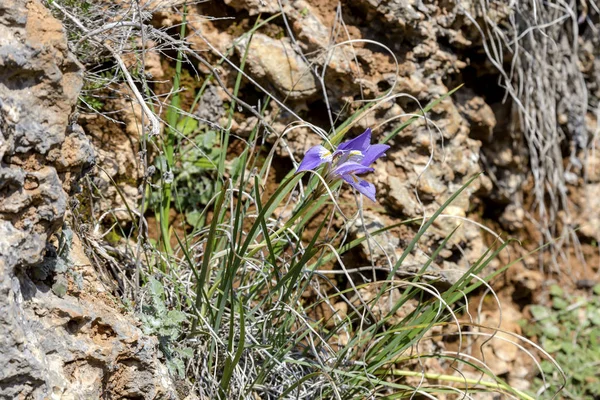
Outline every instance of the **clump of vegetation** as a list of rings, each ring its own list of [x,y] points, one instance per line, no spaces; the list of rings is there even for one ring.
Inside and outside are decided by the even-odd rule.
[[[184,313],[175,309],[167,309],[166,304],[168,303],[163,285],[156,279],[150,278],[144,288],[148,295],[149,301],[145,302],[138,314],[143,325],[143,331],[147,334],[154,335],[158,337],[161,350],[167,359],[167,366],[172,374],[180,378],[185,378],[185,362],[189,358],[193,356],[193,351],[183,346],[177,346],[173,343],[182,335],[182,329],[188,321],[188,316]]]
[[[202,218],[202,211],[214,196],[214,182],[218,161],[221,156],[221,150],[217,131],[207,129],[196,133],[187,145],[182,148],[180,161],[174,169],[174,181],[177,189],[174,202],[177,210],[185,215],[186,222],[191,226],[200,226],[205,222]]]
[[[551,306],[532,305],[530,309],[534,322],[522,321],[524,332],[527,336],[536,338],[544,349],[552,354],[564,370],[568,380],[562,394],[568,398],[577,399],[596,398],[600,397],[600,376],[598,372],[600,368],[600,284],[593,287],[593,295],[579,296],[567,293],[558,285],[550,286]],[[542,371],[547,374],[547,380],[552,386],[556,386],[561,377],[555,367],[546,361],[542,361]],[[539,398],[552,399],[555,392],[550,387]],[[535,383],[541,387],[543,381],[537,377]]]

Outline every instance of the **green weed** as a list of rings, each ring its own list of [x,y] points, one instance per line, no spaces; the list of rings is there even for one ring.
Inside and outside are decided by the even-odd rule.
[[[534,322],[523,320],[521,324],[527,336],[537,338],[541,346],[555,357],[556,361],[560,364],[567,376],[567,382],[563,394],[565,398],[578,399],[595,398],[600,397],[600,343],[600,285],[595,286],[592,293],[586,296],[578,296],[567,293],[558,285],[550,286],[551,306],[532,305],[530,309]],[[551,399],[554,395],[555,379],[560,376],[554,365],[542,360],[542,370],[550,378],[551,387],[540,395],[539,399]],[[542,380],[537,377],[535,383],[541,386]]]

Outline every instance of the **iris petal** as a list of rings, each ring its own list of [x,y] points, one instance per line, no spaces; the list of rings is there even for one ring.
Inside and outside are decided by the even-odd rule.
[[[371,164],[384,154],[390,147],[389,145],[381,144],[374,144],[369,147],[363,154],[363,158],[361,164],[367,166]]]
[[[343,175],[342,178],[359,192],[371,200],[371,201],[376,202],[375,196],[376,192],[375,186],[371,183],[365,180],[356,177],[352,175]]]
[[[337,150],[357,150],[362,152],[366,150],[370,144],[371,138],[371,129],[367,128],[365,132],[355,138],[348,141],[342,143],[338,146]]]
[[[374,171],[374,169],[370,167],[354,162],[347,162],[338,166],[332,173],[339,176],[342,176],[350,174],[361,174]]]
[[[304,158],[298,167],[296,173],[315,169],[321,165],[332,161],[332,156],[331,152],[321,145],[317,145],[309,149],[305,154]]]

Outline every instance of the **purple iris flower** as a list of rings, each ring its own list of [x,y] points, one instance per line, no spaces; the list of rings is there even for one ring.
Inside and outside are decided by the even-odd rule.
[[[296,173],[310,170],[314,170],[324,164],[328,165],[325,175],[325,180],[329,183],[340,178],[347,182],[358,191],[373,201],[376,201],[375,196],[375,186],[371,183],[356,176],[374,171],[370,166],[374,161],[383,156],[390,146],[382,144],[370,144],[371,138],[371,130],[369,127],[366,131],[354,139],[341,143],[333,153],[320,145],[314,146],[307,151],[304,158],[297,169]]]

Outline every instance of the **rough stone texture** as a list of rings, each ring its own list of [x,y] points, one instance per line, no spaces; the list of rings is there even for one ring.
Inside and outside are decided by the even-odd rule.
[[[370,176],[378,188],[378,205],[365,201],[364,226],[358,221],[350,231],[355,237],[364,234],[364,228],[372,230],[408,219],[431,215],[474,174],[485,171],[444,213],[421,240],[415,251],[405,260],[403,273],[410,274],[420,269],[444,238],[457,228],[447,246],[432,263],[428,275],[454,282],[472,262],[484,253],[483,230],[466,219],[490,218],[480,212],[489,212],[505,231],[519,232],[527,227],[529,213],[526,204],[528,194],[524,184],[531,175],[528,152],[514,107],[504,99],[498,84],[498,73],[487,60],[479,31],[466,15],[466,11],[481,22],[484,17],[472,1],[425,2],[418,0],[227,0],[197,4],[188,10],[189,43],[192,48],[212,61],[220,59],[211,49],[226,53],[239,37],[251,28],[254,16],[284,12],[287,24],[278,16],[255,33],[250,45],[245,72],[292,108],[294,112],[328,132],[331,127],[325,113],[325,96],[338,123],[364,104],[358,100],[373,99],[386,93],[410,95],[424,105],[462,83],[467,85],[429,113],[433,123],[428,126],[422,121],[413,124],[394,139],[387,158],[375,163],[376,173]],[[139,179],[135,156],[135,130],[107,128],[96,120],[85,126],[99,148],[99,157],[109,176],[120,184],[131,178],[124,191],[128,203],[135,204],[138,194],[135,184]],[[296,162],[308,148],[321,142],[321,138],[304,126],[287,131],[296,118],[272,102],[266,107],[265,120],[280,136],[273,135],[266,139],[279,157],[295,157]],[[599,157],[595,152],[578,158],[587,160],[585,191],[575,187],[570,195],[577,198],[579,234],[589,240],[600,237]],[[379,267],[388,265],[388,259],[395,262],[419,227],[418,223],[385,233],[361,244],[362,262],[369,265],[371,256]],[[399,97],[384,104],[350,131],[347,136],[352,137],[367,127],[373,128],[376,140],[382,138],[418,109],[413,99]],[[589,86],[590,96],[600,97],[600,64],[598,39],[588,28],[580,48],[581,67]],[[209,86],[195,115],[214,123],[221,123],[225,97],[217,86]],[[485,359],[500,358],[493,370],[499,374],[509,373],[514,360],[514,352],[495,344]],[[245,138],[259,120],[239,109],[233,114],[232,133]],[[500,24],[510,14],[509,1],[495,3],[487,9],[485,17]],[[171,28],[181,22],[181,14],[166,9],[154,15],[153,23]],[[264,95],[244,78],[239,96],[254,105]],[[218,70],[227,86],[232,87],[238,72],[223,62]],[[519,387],[527,388],[526,369],[519,366],[508,378],[517,379]],[[97,187],[119,201],[109,180],[96,180]],[[248,45],[248,41],[241,41],[231,59],[237,66]],[[99,203],[99,212],[124,206],[117,202]],[[343,205],[354,206],[345,187],[342,192]],[[107,129],[114,133],[115,142],[102,139]],[[593,120],[588,130],[590,137],[599,135]],[[291,164],[285,162],[274,166],[285,173]],[[197,69],[202,73],[210,72],[201,63]],[[203,17],[214,13],[221,21]],[[130,217],[123,212],[116,217],[126,220]],[[571,182],[582,181],[575,172]],[[506,54],[506,64],[510,63],[512,55]],[[397,66],[388,50],[397,57]],[[526,279],[517,279],[521,286]]]
[[[504,102],[497,83],[497,72],[486,59],[480,34],[464,11],[481,20],[473,1],[426,2],[418,0],[227,0],[197,4],[188,8],[189,46],[213,62],[220,58],[211,49],[226,53],[239,37],[250,30],[254,15],[284,12],[287,24],[279,16],[253,34],[245,71],[301,116],[328,132],[331,127],[325,113],[325,96],[338,124],[364,103],[358,102],[387,94],[408,94],[424,105],[462,83],[467,85],[429,113],[434,125],[416,122],[394,139],[387,158],[377,161],[375,174],[370,175],[378,189],[378,205],[365,201],[364,226],[357,221],[350,233],[355,237],[364,235],[364,228],[371,230],[412,218],[431,215],[474,174],[485,171],[440,217],[405,261],[400,272],[408,275],[420,269],[444,238],[458,228],[426,274],[453,283],[485,250],[481,229],[465,219],[488,218],[478,212],[489,212],[505,230],[517,232],[528,226],[524,184],[531,175],[528,150],[518,126],[518,116],[510,101]],[[96,173],[93,181],[103,194],[103,200],[96,203],[98,215],[114,209],[118,220],[127,221],[130,217],[112,182],[119,184],[128,204],[133,206],[139,199],[138,185],[141,177],[137,163],[137,111],[116,114],[128,127],[112,126],[103,118],[85,116],[83,125],[96,146],[103,171]],[[295,157],[296,162],[308,148],[321,142],[321,138],[304,126],[287,131],[296,118],[272,102],[266,107],[265,120],[281,137],[272,136],[266,139],[279,157]],[[576,198],[578,234],[589,240],[600,237],[600,186],[598,153],[579,156],[587,161],[585,189],[573,188],[571,195]],[[379,267],[395,262],[419,227],[419,222],[386,233],[360,245],[361,263],[370,264],[371,256]],[[373,128],[376,141],[393,130],[408,114],[419,110],[412,98],[400,97],[389,101],[356,125],[346,136],[352,137],[367,127]],[[587,29],[580,48],[580,62],[592,97],[600,97],[600,64],[598,39]],[[210,84],[195,114],[211,123],[222,123],[226,101],[222,89]],[[233,114],[232,133],[245,138],[259,122],[239,107]],[[507,374],[514,361],[514,352],[495,344],[485,359],[500,359],[494,367],[497,374]],[[181,14],[166,8],[154,15],[153,24],[171,28],[182,22]],[[494,2],[484,16],[499,23],[509,15],[509,2]],[[243,79],[239,97],[254,105],[263,94]],[[238,72],[223,62],[218,70],[230,90]],[[5,184],[26,185],[26,177],[15,172],[2,171]],[[519,387],[527,388],[526,368],[520,368],[509,375],[509,382],[517,378]],[[241,41],[231,59],[237,66],[249,43]],[[590,112],[589,137],[598,137],[597,122]],[[354,206],[347,186],[342,192],[343,206]],[[154,66],[152,76],[161,76],[163,71],[152,51]],[[123,104],[108,104],[106,111],[126,110]],[[11,234],[11,244],[26,238],[17,231]],[[274,164],[278,172],[286,172],[290,163]],[[7,202],[1,206],[10,212],[13,202]],[[201,64],[195,66],[202,73],[210,72]],[[5,225],[2,232],[12,232],[13,225]],[[94,331],[89,323],[81,332]],[[521,285],[528,280],[522,277],[516,281]],[[573,172],[573,181],[583,181]],[[398,58],[396,63],[388,49]],[[101,362],[112,363],[108,357]]]
[[[40,261],[47,237],[61,225],[67,202],[66,190],[70,190],[73,177],[93,163],[93,154],[78,125],[68,127],[68,119],[82,84],[81,68],[68,52],[61,25],[37,2],[10,1],[2,3],[0,31],[0,174],[3,178],[0,184],[0,220],[29,236],[27,246],[30,251],[3,258],[7,269],[19,264],[33,264]]]
[[[372,255],[376,259],[380,259],[390,257],[391,262],[395,262],[394,258],[400,243],[400,238],[390,232],[385,232],[380,235],[372,237],[369,241],[365,241],[360,244],[361,251],[366,258]],[[364,237],[364,231],[372,232],[384,228],[387,224],[376,214],[368,211],[363,214],[363,218],[358,218],[352,226],[352,231],[355,236],[360,237]]]
[[[173,398],[168,375],[157,359],[157,340],[142,334],[129,319],[116,313],[113,305],[99,300],[102,288],[88,289],[95,297],[86,297],[85,293],[71,290],[62,298],[55,295],[46,283],[51,284],[52,276],[45,276],[35,282],[30,278],[41,261],[50,262],[45,253],[52,248],[47,244],[53,234],[62,224],[68,201],[67,193],[76,189],[76,179],[94,163],[94,154],[79,125],[68,123],[82,85],[82,68],[68,51],[65,34],[60,23],[36,0],[4,0],[0,6],[0,338],[0,399],[44,399],[139,398]],[[80,263],[87,266],[88,274],[94,274],[88,260]]]
[[[50,397],[60,399],[132,398],[155,399],[175,399],[174,390],[167,369],[158,360],[158,339],[144,335],[127,316],[119,312],[119,305],[112,300],[100,282],[95,271],[76,240],[70,252],[71,272],[82,276],[81,287],[77,287],[71,279],[69,293],[61,298],[53,294],[49,287],[39,283],[35,285],[25,277],[14,278],[9,303],[15,317],[12,322],[13,346],[18,350],[19,358],[6,353],[6,347],[0,347],[2,357],[11,357],[3,365],[11,366],[2,370],[0,398],[20,398],[45,399]]]
[[[280,40],[273,39],[265,35],[256,33],[253,37],[248,50],[246,61],[251,72],[256,78],[267,81],[271,84],[284,96],[292,100],[297,100],[309,98],[317,92],[316,82],[308,65],[293,49],[290,40],[285,38]],[[236,48],[242,57],[246,51],[247,41],[240,41]]]
[[[600,241],[600,152],[597,150],[600,145],[600,124],[597,118],[600,118],[600,107],[596,116],[589,116],[588,121],[588,131],[592,139],[589,147],[591,151],[581,155],[580,158],[586,161],[584,167],[586,184],[576,192],[573,197],[575,200],[575,208],[573,214],[578,216],[576,222],[580,229],[579,231],[585,238]],[[598,80],[600,83],[600,64],[598,70]],[[597,94],[600,99],[600,91]]]

